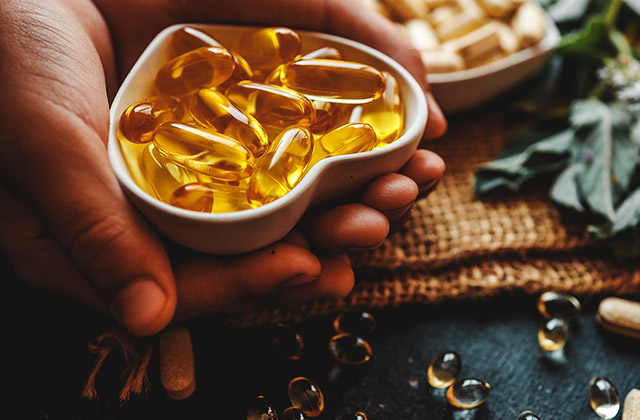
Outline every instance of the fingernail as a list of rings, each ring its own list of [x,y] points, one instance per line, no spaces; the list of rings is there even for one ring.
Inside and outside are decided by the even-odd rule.
[[[282,283],[282,286],[287,287],[293,287],[312,282],[318,278],[318,277],[319,276],[315,275],[300,274],[290,278]]]
[[[116,293],[114,301],[112,305],[112,311],[120,323],[134,334],[145,329],[154,322],[164,309],[167,300],[167,296],[160,286],[156,282],[146,279],[139,279],[127,285]]]

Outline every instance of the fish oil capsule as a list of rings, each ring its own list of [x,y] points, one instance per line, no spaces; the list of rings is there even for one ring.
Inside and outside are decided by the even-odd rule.
[[[313,154],[312,136],[305,127],[293,126],[280,133],[269,146],[267,150],[257,163],[255,171],[250,180],[247,191],[247,196],[250,202],[255,205],[265,204],[280,198],[294,187],[301,178]]]
[[[311,51],[307,53],[295,58],[298,59],[310,59],[319,58],[341,60],[342,58],[340,51],[338,49],[331,47],[323,47]],[[270,84],[281,85],[280,76],[284,64],[281,64],[268,75],[264,82],[266,84]]]
[[[322,392],[317,385],[307,378],[303,377],[298,377],[291,380],[288,387],[288,392],[290,400],[293,406],[301,410],[306,416],[315,417],[321,414],[324,410],[324,397]]]
[[[353,413],[344,418],[344,420],[367,420],[367,416],[362,412],[355,412],[357,413]]]
[[[202,88],[217,86],[229,78],[233,72],[235,65],[231,53],[223,47],[202,47],[183,54],[169,61],[156,73],[155,85],[161,94],[178,96],[190,94]]]
[[[162,155],[155,146],[151,142],[143,151],[140,157],[140,168],[154,196],[164,202],[169,203],[174,192],[183,185],[198,182],[196,174],[180,165],[173,162]]]
[[[250,176],[253,171],[254,163],[254,158],[250,150],[236,140],[222,134],[210,131],[187,124],[170,122],[161,124],[155,131],[153,137],[153,143],[162,155],[174,162],[197,172],[222,180],[239,180]]]
[[[174,191],[169,200],[169,204],[184,209],[199,212],[211,212],[214,201],[214,187],[210,184],[197,182],[187,184],[180,187]]]
[[[318,101],[313,101],[316,112],[315,118],[309,129],[313,134],[324,134],[333,129],[347,122],[351,122],[348,117],[354,105],[328,102]]]
[[[285,358],[293,360],[297,360],[301,358],[304,352],[304,341],[302,336],[292,327],[283,323],[278,323],[273,326],[271,333],[271,345],[276,353]]]
[[[448,351],[436,355],[430,362],[427,373],[427,378],[430,385],[435,388],[444,388],[453,384],[460,372],[462,364],[460,355],[456,352]]]
[[[538,297],[536,306],[540,314],[547,319],[558,318],[569,320],[576,318],[579,314],[581,310],[581,304],[578,299],[573,296],[554,292],[544,292]]]
[[[243,81],[228,87],[225,94],[232,102],[249,114],[253,116],[264,126],[283,130],[292,125],[297,125],[305,127],[309,127],[315,119],[315,109],[311,100],[296,92],[277,86],[247,81]]]
[[[360,336],[365,336],[373,332],[376,326],[375,318],[371,313],[364,311],[351,311],[340,314],[336,317],[333,323],[334,329],[337,333],[351,333]]]
[[[329,346],[330,351],[333,357],[339,362],[351,365],[359,365],[367,362],[371,359],[372,351],[370,344],[362,338],[350,333],[341,333],[334,336],[330,339]]]
[[[400,94],[400,89],[397,81],[394,76],[387,72],[383,72],[386,80],[386,86],[382,95],[377,99],[373,101],[362,105],[362,111],[360,121],[368,124],[375,130],[377,141],[374,148],[378,148],[391,143],[399,137],[403,127],[404,114]]]
[[[618,391],[615,385],[607,378],[602,376],[591,378],[589,385],[589,395],[590,405],[594,412],[600,417],[606,419],[612,419],[617,416],[620,408],[620,399]]]
[[[489,383],[480,379],[472,378],[466,378],[455,381],[446,391],[446,397],[450,404],[456,407],[464,409],[468,409],[476,407],[484,403],[488,398],[492,389]]]
[[[528,410],[526,411],[521,412],[517,418],[517,420],[542,420],[536,414],[531,411]]]
[[[263,154],[268,144],[268,137],[267,133],[261,124],[252,116],[246,113],[234,104],[223,94],[213,89],[201,89],[192,96],[189,101],[189,110],[194,119],[202,125],[211,127],[223,134],[240,141],[250,150],[256,158]]]
[[[265,28],[248,31],[238,38],[237,38],[232,48],[239,53],[249,64],[252,69],[256,72],[261,73],[265,76],[279,65],[293,60],[300,52],[301,41],[299,35],[294,31],[288,28],[280,27],[269,27]]]
[[[538,339],[540,347],[545,351],[550,352],[564,348],[568,340],[569,331],[568,326],[564,320],[560,318],[553,318],[541,326],[538,333]]]
[[[354,122],[346,124],[331,131],[320,138],[320,143],[323,149],[327,152],[327,156],[331,156],[357,153],[372,150],[376,143],[377,137],[375,131],[369,124],[360,122]]]
[[[296,91],[310,98],[330,102],[353,103],[365,103],[377,98],[381,95],[385,87],[385,79],[383,74],[375,68],[362,63],[340,60],[318,59],[306,59],[289,62],[283,67],[280,78],[283,85]]]
[[[286,408],[281,417],[281,420],[305,420],[308,418],[307,417],[303,411],[298,408],[294,407],[293,407]]]
[[[166,121],[177,121],[181,120],[185,113],[183,104],[176,98],[168,96],[154,98],[133,104],[126,109],[122,114],[119,123],[120,133],[129,141],[135,143],[146,143],[151,141],[153,132],[157,126]]]
[[[247,413],[246,420],[278,420],[278,416],[276,411],[269,402],[266,397],[262,396],[258,396],[251,401],[247,409]]]
[[[202,47],[216,46],[217,47],[224,47],[220,42],[207,33],[197,28],[187,26],[179,29],[174,32],[171,37],[171,51],[175,57]]]

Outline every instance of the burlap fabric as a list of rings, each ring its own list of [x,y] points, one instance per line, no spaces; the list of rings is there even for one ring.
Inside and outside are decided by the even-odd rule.
[[[506,105],[495,104],[487,108],[451,118],[449,132],[428,146],[447,161],[447,170],[437,189],[428,197],[417,202],[405,228],[394,234],[378,249],[350,255],[357,274],[354,291],[346,299],[317,301],[293,311],[274,309],[233,318],[230,323],[248,325],[279,321],[298,321],[309,315],[335,313],[352,308],[379,308],[411,303],[431,304],[447,300],[489,297],[510,290],[520,290],[532,294],[553,290],[582,295],[601,293],[630,294],[640,293],[640,264],[633,262],[622,263],[611,257],[604,247],[586,237],[584,221],[574,215],[567,215],[549,200],[547,182],[531,186],[522,192],[479,197],[474,194],[474,171],[477,166],[496,157],[511,134],[527,125],[528,121],[514,121]]]

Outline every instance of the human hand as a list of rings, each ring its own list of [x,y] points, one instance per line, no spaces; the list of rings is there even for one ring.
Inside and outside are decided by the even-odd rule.
[[[267,302],[294,304],[320,296],[344,296],[353,285],[353,274],[343,252],[379,246],[394,223],[400,223],[418,194],[418,185],[428,180],[433,184],[445,169],[442,160],[432,152],[418,151],[399,173],[380,177],[362,192],[360,203],[340,205],[321,212],[282,241],[253,253],[229,257],[212,257],[171,248],[169,254],[159,238],[127,201],[109,167],[106,151],[109,99],[117,88],[118,82],[155,34],[168,25],[185,21],[209,21],[279,25],[320,30],[358,39],[391,54],[424,82],[424,72],[414,61],[420,57],[410,52],[404,57],[393,36],[378,32],[386,26],[360,11],[349,13],[338,1],[210,2],[202,0],[186,2],[137,1],[52,1],[48,2],[5,0],[0,5],[0,79],[5,87],[0,102],[0,247],[24,280],[68,295],[112,315],[135,336],[157,333],[173,319],[212,313],[253,309]],[[447,127],[441,114],[431,109],[427,137],[439,135]]]

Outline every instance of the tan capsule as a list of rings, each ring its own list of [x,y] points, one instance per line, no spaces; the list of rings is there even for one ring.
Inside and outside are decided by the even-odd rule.
[[[507,17],[519,4],[519,2],[511,0],[478,0],[478,2],[482,8],[486,11],[488,15],[499,19],[503,19]]]
[[[418,18],[424,18],[428,12],[428,8],[424,0],[385,0],[385,3],[391,12],[398,20],[405,21]]]
[[[304,414],[310,417],[315,417],[323,413],[325,405],[323,393],[317,385],[306,377],[296,377],[289,382],[288,389],[288,395],[293,406],[304,412]]]
[[[493,26],[498,34],[500,41],[500,46],[502,50],[506,55],[512,54],[520,49],[520,40],[513,30],[510,25],[498,20],[493,20],[487,24]]]
[[[486,24],[458,38],[449,41],[443,44],[443,49],[453,51],[460,55],[466,62],[471,62],[479,60],[487,56],[496,51],[501,51],[500,38],[497,29],[492,25]]]
[[[203,47],[183,54],[169,61],[156,73],[155,84],[160,93],[164,95],[173,95],[177,96],[190,94],[202,88],[215,87],[229,78],[233,72],[235,65],[231,53],[223,47]]]
[[[238,38],[237,38],[233,45],[233,49],[241,55],[249,64],[253,71],[263,74],[265,77],[278,66],[294,59],[300,52],[301,41],[299,35],[294,31],[288,28],[280,27],[269,27],[248,31]]]
[[[604,328],[612,332],[640,339],[640,302],[614,297],[609,297],[602,300],[599,305],[596,317],[599,324]]]
[[[620,400],[618,391],[614,384],[607,378],[602,376],[592,378],[589,384],[589,397],[590,405],[594,412],[600,417],[606,419],[612,419],[617,416],[620,408]]]
[[[374,130],[371,125],[361,122],[355,122],[346,124],[331,131],[320,138],[320,144],[327,153],[328,156],[332,156],[356,153],[372,150],[376,143],[377,138]]]
[[[636,389],[632,389],[625,398],[624,403],[622,418],[622,420],[640,420],[640,390]]]
[[[444,22],[448,20],[457,13],[459,12],[459,8],[457,7],[457,3],[450,3],[439,6],[430,12],[427,18],[428,20],[434,28],[437,27]]]
[[[413,19],[405,22],[405,31],[412,43],[418,50],[423,51],[436,50],[439,46],[439,41],[433,28],[425,19]]]
[[[193,354],[193,349],[189,331],[183,327],[172,327],[163,331],[160,335],[158,345],[158,356],[160,371],[161,383],[166,393],[170,398],[178,400],[187,398],[194,392],[196,387],[195,366]]]
[[[254,161],[253,155],[249,149],[238,141],[222,134],[187,124],[179,123],[163,123],[154,131],[153,142],[163,156],[178,164],[200,173],[222,180],[239,180],[250,176],[253,171]]]
[[[130,106],[123,112],[119,121],[119,128],[120,132],[125,139],[134,143],[147,143],[151,141],[153,132],[157,126],[166,121],[177,121],[181,120],[185,112],[182,102],[176,98],[169,96],[157,97],[135,103]]]
[[[150,188],[155,196],[163,202],[169,203],[174,192],[183,185],[198,182],[198,179],[195,173],[182,166],[175,163],[168,159],[159,152],[151,142],[143,151],[140,158],[140,168]]]
[[[444,42],[461,36],[477,28],[483,24],[484,20],[483,15],[474,14],[467,10],[462,10],[462,11],[454,15],[437,26],[436,33],[441,42]]]
[[[210,184],[196,182],[180,186],[170,195],[169,204],[184,209],[199,212],[211,212],[214,201],[214,187]]]
[[[512,19],[511,24],[514,31],[519,38],[522,46],[527,47],[537,44],[545,37],[545,18],[543,9],[534,1],[527,1],[518,7]]]
[[[463,70],[465,67],[465,62],[459,54],[451,51],[423,51],[421,54],[422,61],[424,62],[427,72],[432,74],[453,72]]]

